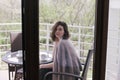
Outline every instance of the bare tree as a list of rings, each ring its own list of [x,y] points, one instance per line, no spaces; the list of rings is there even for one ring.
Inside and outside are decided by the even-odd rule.
[[[48,0],[51,2],[47,4],[46,3],[45,1],[47,0],[42,0],[43,3],[40,4],[40,8],[42,11],[41,10],[40,17],[42,17],[43,20],[47,21],[47,18],[49,22],[49,19],[53,20],[52,22],[60,20],[63,20],[72,25],[76,24],[77,25],[81,24],[82,25],[89,25],[88,20],[89,22],[89,18],[91,18],[91,23],[94,19],[94,17],[89,17],[92,16],[87,13],[94,14],[94,12],[92,10],[94,9],[88,8],[95,5],[94,0]],[[46,6],[47,10],[42,10],[43,7],[44,9]],[[86,17],[86,21],[85,19]],[[51,14],[53,15],[50,15]],[[93,23],[92,24],[93,26]]]

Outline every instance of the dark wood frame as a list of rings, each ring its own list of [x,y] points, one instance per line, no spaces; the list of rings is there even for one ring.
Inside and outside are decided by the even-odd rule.
[[[39,0],[22,0],[22,26],[23,44],[22,42],[23,46],[22,45],[24,53],[23,58],[23,64],[24,76],[24,80],[39,80]]]
[[[25,80],[39,80],[39,71],[38,73],[39,67],[38,68],[39,63],[39,56],[38,58],[39,46],[38,41],[39,41],[38,37],[39,31],[38,25],[39,21],[38,10],[39,1],[37,0],[22,0],[22,24],[23,42],[23,51],[25,51],[24,54],[24,62],[23,60],[24,66],[24,76]],[[105,80],[105,74],[106,58],[107,40],[108,22],[108,16],[109,4],[109,0],[96,0],[96,11],[95,28],[95,41],[94,48],[95,52],[94,57],[93,77],[93,80]]]
[[[93,65],[93,80],[105,80],[106,61],[107,41],[108,25],[108,20],[109,4],[109,0],[96,0],[96,11],[95,26],[95,37],[94,41],[95,39],[94,49],[95,51]]]

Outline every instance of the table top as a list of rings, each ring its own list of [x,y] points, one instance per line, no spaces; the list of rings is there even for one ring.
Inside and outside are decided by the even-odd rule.
[[[11,51],[7,52],[2,58],[2,62],[3,61],[9,64],[18,65],[22,65],[23,64],[22,55],[22,51],[10,52]],[[39,55],[39,64],[43,64],[52,62],[52,59],[51,55],[48,55],[47,52],[40,52]]]

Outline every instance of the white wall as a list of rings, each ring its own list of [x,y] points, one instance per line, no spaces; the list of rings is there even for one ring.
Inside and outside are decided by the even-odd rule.
[[[119,51],[120,47],[120,38],[119,40],[120,36],[119,37],[120,33],[120,0],[110,0],[110,4],[109,15],[109,23],[108,27],[109,25],[108,32],[108,41],[107,45],[108,43],[107,48],[108,46],[107,51],[107,56],[106,71],[106,80],[119,80],[120,78],[120,58],[119,60],[120,53],[120,49]]]

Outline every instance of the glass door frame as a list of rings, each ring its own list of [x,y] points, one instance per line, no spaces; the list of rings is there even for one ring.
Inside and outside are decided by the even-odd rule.
[[[24,76],[24,80],[39,80],[39,0],[22,0],[22,29],[23,41],[22,45],[23,44],[23,68]]]
[[[22,0],[22,24],[23,42],[24,60],[24,65],[23,65],[25,72],[24,70],[24,74],[25,80],[39,80],[39,56],[38,58],[39,54],[39,21],[39,0]],[[94,41],[95,39],[94,48],[94,53],[93,70],[93,80],[105,80],[105,74],[106,58],[107,44],[107,40],[108,24],[109,0],[96,0],[96,8],[95,29],[95,36]]]
[[[94,57],[93,61],[94,59],[93,64],[93,80],[105,80],[105,73],[106,69],[105,71],[106,66],[106,62],[107,48],[107,38],[108,34],[107,36],[108,32],[108,22],[109,6],[109,0],[96,0],[96,11],[95,16],[96,14],[95,19],[95,33],[94,37],[95,35],[94,40]]]

